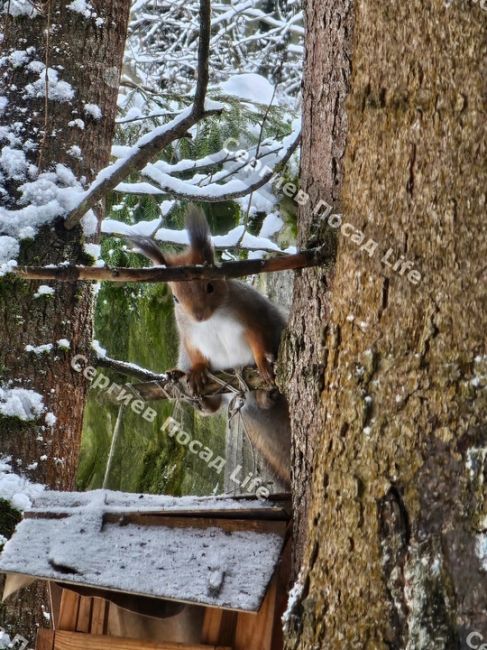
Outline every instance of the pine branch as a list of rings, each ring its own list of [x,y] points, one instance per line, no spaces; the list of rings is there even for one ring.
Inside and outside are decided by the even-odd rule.
[[[149,193],[153,196],[171,197],[182,200],[196,200],[202,202],[218,202],[231,201],[251,194],[267,184],[275,174],[275,167],[264,173],[256,173],[250,182],[230,178],[229,182],[224,184],[214,183],[199,186],[179,179],[175,179],[168,174],[158,170],[156,165],[148,165],[142,172],[142,176],[146,176],[150,179],[153,190]],[[145,183],[122,183],[115,187],[115,191],[125,194],[146,194],[146,191],[141,191],[142,187],[146,190]],[[275,166],[282,166],[287,163],[300,143],[300,133],[278,159]],[[232,177],[238,170],[228,175]],[[245,163],[240,166],[244,167],[250,163]]]

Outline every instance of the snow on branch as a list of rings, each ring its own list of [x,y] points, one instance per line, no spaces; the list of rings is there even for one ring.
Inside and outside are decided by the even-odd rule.
[[[122,237],[139,236],[152,237],[157,241],[174,244],[180,246],[189,246],[190,242],[188,233],[186,229],[172,229],[158,226],[154,227],[154,223],[160,224],[160,220],[141,221],[131,225],[112,219],[104,219],[100,228],[102,233]],[[225,251],[237,247],[247,250],[252,251],[293,254],[297,251],[293,245],[285,250],[280,249],[276,243],[267,237],[253,235],[246,230],[244,225],[239,225],[223,235],[215,235],[211,237],[212,244],[215,249]],[[278,217],[274,212],[267,217],[275,222]]]
[[[200,13],[197,82],[195,95],[192,107],[186,109],[178,116],[168,123],[141,137],[125,158],[120,159],[100,172],[91,186],[84,194],[77,206],[68,213],[65,223],[66,229],[72,229],[95,204],[112,190],[131,173],[140,170],[164,148],[176,140],[184,136],[188,130],[206,116],[221,112],[223,105],[205,99],[208,83],[209,49],[209,38],[211,27],[211,0],[200,0]]]
[[[218,266],[207,266],[199,265],[193,266],[134,268],[109,268],[74,266],[18,267],[11,272],[24,279],[35,280],[55,280],[63,282],[71,282],[85,280],[119,282],[178,282],[196,280],[207,280],[242,277],[249,275],[287,270],[293,270],[325,265],[333,260],[333,250],[331,245],[325,244],[324,246],[305,250],[293,255],[279,256],[267,259],[255,259],[226,262]]]
[[[134,363],[113,359],[104,355],[97,355],[96,365],[109,368],[121,374],[138,379],[142,381],[169,381],[170,377],[170,373],[155,373]]]
[[[234,2],[214,2],[212,9],[213,16],[210,40],[213,76],[219,87],[237,73],[257,73],[279,85],[280,101],[294,107],[301,80],[303,49],[303,13],[300,0],[289,0],[285,2],[264,2],[260,0],[238,0]],[[141,80],[152,79],[157,87],[179,88],[183,94],[191,91],[197,59],[195,34],[197,30],[194,19],[197,9],[197,0],[139,0],[132,9],[133,20],[129,28],[127,63],[131,74]]]
[[[135,194],[147,194],[165,196],[169,195],[174,198],[185,200],[197,200],[203,202],[221,202],[233,200],[246,196],[266,185],[274,176],[276,168],[287,163],[298,146],[300,139],[300,131],[295,131],[283,141],[282,148],[278,151],[267,151],[255,160],[258,170],[248,179],[231,178],[238,170],[251,165],[247,162],[242,163],[230,172],[224,171],[215,177],[230,176],[230,180],[225,183],[212,182],[202,183],[200,175],[188,180],[176,179],[164,170],[164,166],[157,163],[147,165],[141,173],[150,179],[153,183],[122,183],[115,187],[116,192]],[[218,161],[225,152],[221,152],[215,157]],[[199,166],[198,161],[194,161],[195,167]],[[208,159],[204,159],[205,165]]]

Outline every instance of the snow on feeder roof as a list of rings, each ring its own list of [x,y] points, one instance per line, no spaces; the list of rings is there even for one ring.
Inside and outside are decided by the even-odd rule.
[[[180,498],[132,494],[99,490],[91,493],[44,492],[36,500],[5,546],[0,558],[0,571],[70,584],[235,610],[258,611],[282,551],[289,516],[285,504],[246,499],[187,497]]]

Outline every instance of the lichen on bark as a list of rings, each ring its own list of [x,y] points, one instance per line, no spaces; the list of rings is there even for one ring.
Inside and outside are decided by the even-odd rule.
[[[485,219],[485,122],[480,115],[484,87],[481,72],[487,49],[483,37],[485,18],[479,5],[454,2],[449,8],[441,2],[378,3],[362,0],[356,2],[350,93],[342,112],[342,136],[347,135],[339,206],[345,220],[377,243],[376,251],[369,255],[339,231],[337,263],[327,286],[317,272],[302,273],[287,352],[292,403],[309,405],[308,416],[294,410],[295,454],[307,445],[304,427],[309,426],[313,446],[307,525],[298,529],[298,542],[306,538],[302,577],[307,586],[301,602],[302,616],[288,634],[287,648],[400,648],[434,650],[465,647],[467,633],[477,631],[487,638],[487,574],[476,549],[476,539],[487,511],[485,489],[479,487],[485,475],[486,417],[485,329],[487,312],[482,284],[487,254]],[[310,58],[305,87],[304,175],[313,191],[324,186],[334,159],[319,133],[328,114],[320,104],[332,87],[330,68],[334,53],[323,37],[334,26],[337,41],[342,23],[334,12],[328,20],[315,20],[331,11],[331,3],[308,2]],[[383,261],[389,248],[397,259],[411,260],[423,278],[418,286]],[[304,211],[301,231],[306,237],[313,225],[312,212]],[[307,368],[322,368],[308,386],[300,354]],[[331,296],[325,323],[318,327],[328,290]],[[301,472],[298,466],[298,495],[303,493]],[[342,49],[347,50],[346,35],[342,33]]]

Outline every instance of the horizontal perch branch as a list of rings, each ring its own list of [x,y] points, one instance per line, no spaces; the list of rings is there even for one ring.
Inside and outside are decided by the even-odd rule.
[[[309,267],[325,265],[333,260],[333,250],[331,246],[326,244],[321,247],[305,250],[293,255],[280,256],[267,259],[233,261],[223,263],[218,266],[195,266],[136,268],[116,268],[75,266],[31,267],[19,267],[12,272],[16,275],[26,280],[55,280],[63,282],[86,281],[90,280],[99,281],[124,282],[178,282],[196,280],[210,280],[239,277],[256,274],[300,269]]]
[[[172,400],[181,399],[194,402],[199,401],[192,392],[186,380],[186,375],[179,371],[170,371],[162,375],[156,375],[142,369],[127,368],[130,364],[106,358],[99,358],[96,365],[106,366],[125,374],[136,375],[140,377],[144,374],[156,376],[158,380],[145,381],[135,384],[129,384],[122,386],[112,383],[106,390],[101,393],[101,397],[113,403],[122,403],[130,400],[131,396],[143,401]],[[227,394],[237,394],[262,389],[269,389],[256,368],[245,368],[241,371],[221,371],[209,374],[208,382],[197,397],[206,397]]]

